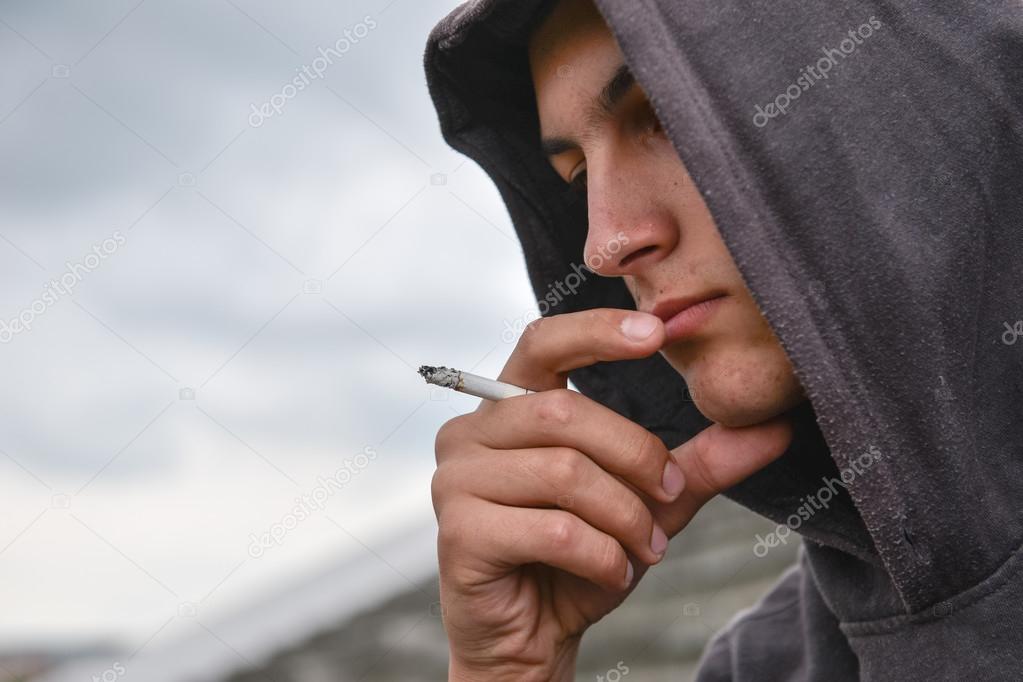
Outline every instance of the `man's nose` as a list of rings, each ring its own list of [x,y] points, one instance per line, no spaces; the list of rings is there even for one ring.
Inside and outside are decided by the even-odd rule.
[[[641,274],[644,269],[666,257],[676,247],[679,237],[679,229],[671,209],[670,197],[659,191],[663,184],[650,176],[649,164],[642,164],[624,154],[607,154],[587,161],[588,230],[584,250],[585,263],[596,274],[610,277]]]

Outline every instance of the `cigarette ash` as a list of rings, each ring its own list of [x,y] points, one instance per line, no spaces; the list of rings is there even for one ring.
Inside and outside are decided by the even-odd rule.
[[[448,388],[455,389],[459,388],[460,372],[457,370],[445,367],[421,366],[418,372],[425,379],[428,384],[432,384]]]

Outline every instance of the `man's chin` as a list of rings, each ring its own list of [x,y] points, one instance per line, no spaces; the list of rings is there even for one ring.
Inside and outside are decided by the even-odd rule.
[[[737,409],[733,407],[723,407],[715,404],[703,405],[697,400],[696,407],[708,420],[729,428],[739,428],[762,423],[788,410],[774,409],[753,409],[747,408]]]
[[[805,400],[805,395],[787,362],[771,363],[758,359],[744,367],[745,363],[714,363],[705,358],[696,366],[688,366],[686,372],[680,372],[687,381],[689,396],[699,411],[709,420],[727,427],[736,428],[762,423],[787,412]]]

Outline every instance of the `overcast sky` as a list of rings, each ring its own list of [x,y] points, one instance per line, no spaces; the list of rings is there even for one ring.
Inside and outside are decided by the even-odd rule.
[[[498,193],[477,166],[449,150],[441,138],[422,74],[421,57],[428,30],[457,3],[452,0],[296,0],[107,0],[87,3],[4,0],[0,6],[0,367],[0,506],[0,647],[9,648],[36,641],[112,639],[130,645],[153,635],[171,636],[183,604],[209,614],[226,613],[265,592],[386,543],[391,534],[433,522],[429,493],[434,432],[446,419],[475,407],[474,399],[430,393],[414,370],[422,363],[455,365],[494,376],[510,352],[503,324],[535,310],[519,248]],[[255,558],[251,539],[283,521],[300,497],[366,451],[375,455],[317,510]],[[318,50],[338,47],[345,49],[325,67]],[[272,117],[254,115],[264,103],[277,105]],[[285,87],[307,73],[308,88]]]

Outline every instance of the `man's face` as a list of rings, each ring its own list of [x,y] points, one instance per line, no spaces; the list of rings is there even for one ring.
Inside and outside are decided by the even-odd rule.
[[[626,67],[621,51],[591,0],[562,0],[531,38],[530,58],[545,152],[561,177],[586,194],[589,220],[584,259],[600,276],[622,277],[639,310],[665,318],[669,339],[660,352],[688,383],[698,409],[711,420],[731,427],[758,423],[790,409],[804,397],[783,349],[756,305],[717,230],[714,220],[642,91]],[[675,316],[679,310],[696,301],[707,301]]]

